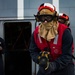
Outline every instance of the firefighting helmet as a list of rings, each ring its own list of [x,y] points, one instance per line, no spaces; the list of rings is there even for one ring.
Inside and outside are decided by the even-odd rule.
[[[68,15],[63,13],[59,13],[58,21],[63,24],[66,24],[68,27],[70,25],[69,16]]]
[[[69,16],[68,15],[63,13],[59,13],[59,18],[66,19],[64,20],[69,20]]]
[[[56,11],[56,10],[55,6],[49,3],[45,3],[41,4],[38,8],[38,12],[42,10],[43,9],[48,9],[52,12]]]
[[[38,10],[37,15],[34,15],[37,21],[39,21],[44,22],[45,20],[46,19],[48,22],[53,20],[54,18],[55,16],[56,18],[56,14],[57,14],[55,6],[49,3],[45,3],[41,4],[38,8]],[[41,16],[40,12],[42,11],[42,9],[46,10],[47,13],[47,8],[49,12],[49,9],[52,14],[53,12],[53,15],[51,14],[52,15],[48,14],[42,14]],[[45,18],[45,17],[46,17],[47,18]]]

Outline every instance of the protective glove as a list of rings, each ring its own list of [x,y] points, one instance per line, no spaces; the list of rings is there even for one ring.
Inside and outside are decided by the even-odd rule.
[[[54,62],[50,62],[50,63],[47,69],[42,68],[44,67],[39,66],[39,70],[37,75],[39,75],[39,71],[41,74],[42,75],[49,75],[54,71],[56,70],[56,66]]]
[[[52,72],[56,71],[56,66],[55,62],[50,62],[49,66],[48,67],[45,71],[45,73],[46,75],[50,75]]]
[[[50,64],[49,60],[50,56],[49,57],[50,53],[46,51],[43,51],[39,53],[41,54],[38,56],[39,62],[39,66],[43,67],[45,70],[49,67],[49,62]]]

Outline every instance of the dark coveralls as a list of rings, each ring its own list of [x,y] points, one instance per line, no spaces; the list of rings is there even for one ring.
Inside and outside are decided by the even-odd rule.
[[[63,54],[58,58],[54,61],[53,62],[55,66],[53,66],[54,70],[50,73],[49,72],[51,71],[51,67],[47,72],[47,74],[45,72],[42,67],[41,69],[42,72],[43,70],[43,74],[40,72],[40,69],[37,74],[38,75],[71,75],[75,75],[74,72],[74,64],[72,58],[73,60],[72,55],[72,48],[73,38],[69,30],[67,29],[66,29],[63,35],[62,39],[63,43],[62,41],[63,45],[62,43]],[[38,59],[37,58],[39,54],[40,50],[38,49],[36,44],[34,40],[34,36],[32,34],[31,41],[29,49],[31,57],[32,58],[34,62],[38,64]],[[65,41],[66,36],[67,38]],[[68,42],[68,40],[69,40],[69,41]],[[64,54],[65,54],[65,55],[64,56]]]
[[[4,67],[3,63],[5,63],[3,61],[2,54],[4,54],[5,44],[4,40],[0,37],[0,45],[2,48],[2,50],[0,50],[0,75],[4,75]]]

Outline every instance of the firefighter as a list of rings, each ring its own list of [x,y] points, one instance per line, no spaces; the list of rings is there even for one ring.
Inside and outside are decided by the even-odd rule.
[[[63,13],[59,13],[58,20],[58,21],[66,26],[70,27],[70,23],[69,16],[67,14]],[[74,44],[73,42],[72,49],[72,53],[74,54]],[[75,59],[74,55],[73,57]],[[71,29],[70,30],[71,32]]]
[[[55,6],[50,3],[45,3],[41,4],[38,8],[38,11],[36,15],[35,16],[36,21],[41,23],[40,24],[40,25],[37,26],[33,32],[33,34],[32,34],[30,43],[29,50],[31,57],[34,62],[39,65],[39,69],[37,73],[37,75],[74,75],[74,65],[72,57],[72,49],[73,37],[70,32],[69,28],[63,24],[59,23],[58,20],[58,12],[56,10]]]

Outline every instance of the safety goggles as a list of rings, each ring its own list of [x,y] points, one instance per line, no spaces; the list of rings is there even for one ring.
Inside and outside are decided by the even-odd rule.
[[[54,19],[54,15],[39,15],[37,16],[39,20],[39,21],[43,22],[48,21],[46,22],[50,22]]]
[[[66,20],[62,18],[59,18],[58,21],[59,22],[63,24],[67,21]]]

